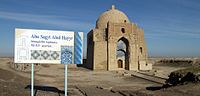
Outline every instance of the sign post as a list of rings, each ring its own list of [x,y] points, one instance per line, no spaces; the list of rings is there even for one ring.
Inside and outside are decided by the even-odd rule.
[[[67,75],[68,68],[66,63],[65,66],[65,96],[67,96],[67,87],[68,89],[67,84],[68,86],[67,81],[67,77],[68,73]]]
[[[32,64],[31,69],[31,96],[34,96],[34,63],[47,64],[64,64],[65,66],[65,96],[67,96],[67,64],[82,64],[83,54],[83,32],[64,31],[48,30],[25,29],[24,29],[16,28],[15,31],[15,51],[14,62],[17,63],[27,63]]]
[[[34,63],[32,63],[32,64],[31,68],[32,66],[31,71],[31,96],[34,96]]]

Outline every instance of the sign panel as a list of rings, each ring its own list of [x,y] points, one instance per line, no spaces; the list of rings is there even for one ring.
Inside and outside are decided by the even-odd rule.
[[[83,32],[64,31],[46,30],[26,29],[21,29],[17,28],[16,30],[15,28],[15,55],[14,62],[17,63],[44,63],[65,64],[82,64],[83,52]]]

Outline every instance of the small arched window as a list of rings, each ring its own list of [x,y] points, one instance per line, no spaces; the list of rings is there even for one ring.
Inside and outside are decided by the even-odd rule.
[[[125,33],[125,28],[121,28],[121,32],[124,33]]]
[[[142,55],[142,51],[143,51],[141,46],[140,48],[140,52]]]

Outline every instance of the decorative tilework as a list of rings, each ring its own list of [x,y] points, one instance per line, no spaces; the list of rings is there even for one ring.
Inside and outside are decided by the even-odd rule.
[[[73,58],[73,53],[72,55],[73,47],[74,46],[61,46],[61,64],[72,64]]]
[[[83,38],[83,33],[81,32],[75,32],[75,37],[74,48],[75,46],[74,51],[74,64],[82,64],[83,52],[83,40],[82,42]]]
[[[31,60],[59,60],[59,53],[61,52],[57,51],[53,51],[39,50],[31,50]]]

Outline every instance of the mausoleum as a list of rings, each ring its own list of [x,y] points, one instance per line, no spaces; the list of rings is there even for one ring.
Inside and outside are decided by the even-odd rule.
[[[151,70],[152,68],[152,64],[150,64],[149,65],[147,55],[148,57],[146,44],[144,36],[144,30],[133,23],[128,19],[127,15],[115,8],[115,6],[112,6],[112,8],[105,12],[100,15],[96,22],[96,27],[90,31],[87,35],[87,61],[85,65],[86,67],[91,69],[94,70]]]

